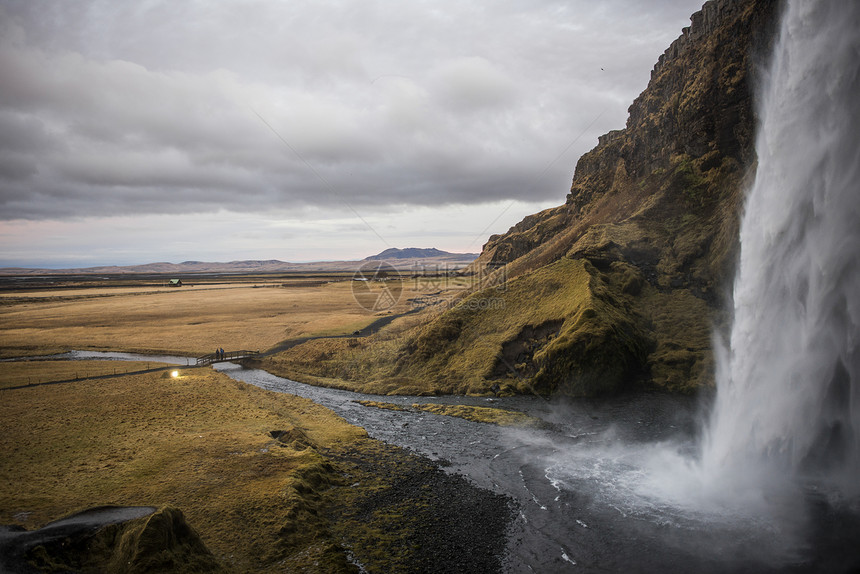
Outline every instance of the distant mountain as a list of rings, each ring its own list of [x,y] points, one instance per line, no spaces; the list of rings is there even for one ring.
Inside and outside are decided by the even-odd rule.
[[[407,248],[403,249],[395,248],[389,248],[376,255],[365,258],[365,261],[400,259],[421,259],[428,258],[463,261],[472,261],[478,257],[478,253],[453,253],[444,251],[434,248]]]

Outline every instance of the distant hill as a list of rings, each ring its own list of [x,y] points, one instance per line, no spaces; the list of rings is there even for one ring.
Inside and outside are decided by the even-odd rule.
[[[232,273],[322,272],[355,272],[366,261],[385,260],[398,269],[411,269],[417,264],[424,266],[435,263],[451,268],[465,267],[476,259],[479,254],[471,253],[465,254],[451,253],[435,249],[422,249],[414,248],[400,249],[392,248],[360,261],[329,261],[298,263],[293,263],[276,260],[250,260],[223,262],[185,261],[181,263],[161,262],[127,266],[101,266],[82,268],[58,269],[30,268],[0,268],[0,276],[67,275],[166,274],[179,276],[185,274]]]
[[[404,259],[419,259],[428,258],[463,261],[472,261],[478,257],[478,253],[453,253],[444,251],[434,248],[407,248],[403,249],[395,248],[389,248],[376,255],[365,258],[365,261],[379,260]]]
[[[244,261],[220,262],[185,261],[181,263],[159,262],[138,265],[124,266],[98,266],[83,268],[54,269],[12,268],[0,268],[0,275],[61,275],[80,274],[84,275],[101,274],[109,275],[118,274],[174,274],[197,273],[237,273],[289,271],[306,264],[293,264],[275,260],[248,260]]]

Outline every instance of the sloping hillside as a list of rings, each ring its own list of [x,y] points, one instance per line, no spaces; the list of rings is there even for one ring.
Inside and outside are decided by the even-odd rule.
[[[691,18],[691,26],[667,49],[654,67],[648,87],[630,106],[626,128],[600,136],[598,145],[579,159],[566,204],[525,218],[503,235],[492,235],[469,272],[490,277],[494,287],[473,292],[457,306],[404,333],[401,345],[388,344],[386,355],[373,354],[374,368],[344,375],[336,368],[327,375],[352,380],[357,386],[385,381],[384,389],[434,389],[441,392],[532,391],[583,395],[622,389],[636,383],[683,391],[712,382],[711,336],[729,290],[737,247],[737,234],[744,190],[755,168],[753,90],[755,75],[773,40],[778,3],[772,0],[711,0]],[[327,343],[325,360],[339,364],[338,350]],[[303,365],[319,365],[318,356],[306,347]],[[349,350],[353,361],[362,361],[361,343]]]

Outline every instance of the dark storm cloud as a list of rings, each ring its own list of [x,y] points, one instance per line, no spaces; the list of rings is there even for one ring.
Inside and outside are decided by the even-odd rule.
[[[697,7],[698,2],[567,2],[407,3],[372,1],[348,4],[234,1],[214,3],[0,1],[0,211],[4,220],[123,214],[261,210],[307,205],[357,206],[466,204],[517,198],[532,201],[564,196],[577,155],[593,146],[598,134],[621,126],[631,99],[646,86],[649,68]],[[568,158],[548,167],[582,133]]]

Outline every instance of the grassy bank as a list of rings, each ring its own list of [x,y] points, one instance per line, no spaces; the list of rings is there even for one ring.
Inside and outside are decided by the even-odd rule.
[[[358,572],[349,559],[360,561],[366,572],[497,571],[511,512],[504,498],[476,488],[461,477],[447,475],[427,460],[372,439],[325,408],[298,397],[261,390],[209,369],[180,369],[176,379],[165,372],[10,389],[25,378],[62,377],[71,369],[95,372],[108,366],[102,361],[0,363],[0,524],[13,524],[33,529],[75,512],[101,505],[150,506],[180,510],[225,572]],[[63,564],[56,556],[41,556],[44,564]]]
[[[361,400],[356,402],[364,406],[397,411],[418,410],[440,415],[457,417],[475,422],[523,428],[536,428],[545,425],[544,421],[521,412],[508,409],[462,405],[455,405],[424,403],[414,403],[409,407],[385,402]]]
[[[267,392],[232,380],[209,369],[193,369],[176,378],[154,374],[0,391],[0,523],[21,525],[31,529],[76,511],[103,504],[173,506],[180,508],[215,557],[231,571],[282,571],[281,561],[310,569],[316,561],[335,571],[346,568],[344,557],[322,521],[314,516],[325,492],[341,478],[318,449],[337,449],[365,436],[364,430],[350,425],[329,411],[304,399]],[[0,378],[5,384],[29,370],[36,377],[55,364],[34,363],[0,364]],[[104,365],[80,361],[75,367],[95,370]],[[283,529],[290,527],[307,534],[302,536],[284,536]],[[271,431],[284,431],[279,441]]]
[[[58,381],[65,381],[105,375],[120,375],[131,372],[168,366],[162,363],[142,361],[86,361],[47,360],[43,361],[10,362],[4,363],[0,367],[2,374],[0,381],[0,389],[29,385],[36,385]]]
[[[619,390],[636,379],[648,342],[640,327],[633,323],[626,294],[606,281],[606,277],[585,260],[565,258],[499,286],[470,292],[444,313],[427,312],[392,325],[372,338],[310,341],[264,361],[267,370],[316,384],[342,387],[369,393],[423,395],[431,394],[548,393],[587,395],[609,390]]]

